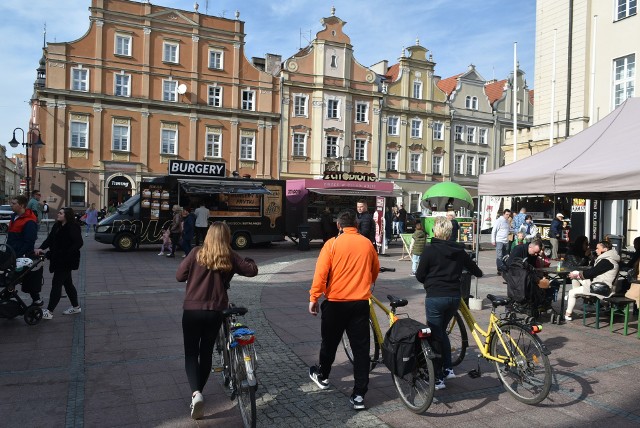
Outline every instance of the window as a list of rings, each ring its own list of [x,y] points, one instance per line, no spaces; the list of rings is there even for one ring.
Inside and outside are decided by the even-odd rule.
[[[466,96],[465,101],[465,106],[467,109],[478,110],[478,98],[476,97]]]
[[[72,121],[70,124],[70,148],[80,148],[84,149],[88,148],[88,122],[82,122]]]
[[[307,106],[308,96],[298,94],[294,96],[294,116],[301,117],[307,117]]]
[[[386,169],[389,171],[397,171],[397,161],[398,153],[395,151],[388,151],[386,157]]]
[[[334,136],[327,136],[326,139],[326,148],[325,157],[332,158],[333,158],[337,157],[338,149],[338,138]]]
[[[255,140],[254,136],[242,136],[240,142],[240,160],[255,160]]]
[[[434,175],[442,175],[442,170],[443,170],[442,166],[443,162],[443,157],[441,156],[433,156],[432,159],[432,170]]]
[[[339,117],[339,100],[331,99],[330,98],[327,102],[327,118],[330,119],[338,119]]]
[[[88,70],[81,68],[72,68],[72,90],[86,92],[88,91]]]
[[[480,128],[479,131],[479,144],[483,144],[484,145],[488,144],[487,141],[487,136],[488,130],[485,128]]]
[[[306,156],[306,134],[298,133],[293,133],[293,140],[292,155],[302,157]]]
[[[117,151],[129,151],[129,134],[130,130],[129,126],[123,125],[113,125],[113,129],[112,150]]]
[[[443,132],[443,123],[439,122],[434,122],[433,125],[433,139],[436,140],[442,140],[444,139]]]
[[[243,90],[242,93],[242,110],[246,110],[253,111],[254,107],[255,91],[249,90]]]
[[[163,44],[163,62],[178,63],[179,61],[179,45],[174,42],[166,42],[166,40]]]
[[[86,182],[69,182],[69,193],[70,197],[69,204],[72,207],[81,207],[83,208],[87,206],[86,199]]]
[[[366,159],[367,143],[365,139],[357,139],[355,140],[354,151],[354,160],[357,161],[366,161]]]
[[[479,174],[483,174],[487,172],[487,158],[485,157],[479,157]]]
[[[222,107],[222,87],[216,86],[211,86],[211,84],[208,88],[208,105],[214,107]]]
[[[132,40],[131,36],[119,34],[115,34],[115,54],[123,56],[131,56],[131,40]]]
[[[468,125],[467,130],[467,143],[473,144],[476,143],[476,128],[474,127],[469,127]]]
[[[413,173],[420,173],[421,171],[421,165],[422,155],[418,153],[411,153],[410,156],[410,172]]]
[[[418,119],[412,119],[411,122],[411,137],[414,138],[421,138],[422,136],[422,120]]]
[[[331,59],[330,66],[333,68],[337,68],[337,57],[334,53],[332,56],[331,54]]]
[[[461,125],[455,125],[454,130],[454,135],[455,141],[463,141],[463,137],[464,127]]]
[[[618,21],[619,20],[636,14],[637,2],[636,0],[617,0],[617,5],[616,12]]]
[[[389,117],[387,120],[387,127],[388,135],[399,135],[398,126],[398,118],[396,117]]]
[[[613,103],[615,108],[622,104],[626,99],[634,96],[635,66],[635,53],[627,56],[620,58],[614,60],[614,78],[613,87],[614,98]]]
[[[467,155],[466,160],[466,175],[472,176],[475,175],[475,156],[471,156]]]
[[[470,109],[471,107],[471,96],[466,96],[465,101],[465,108]]]
[[[206,139],[205,156],[211,158],[221,158],[222,142],[222,134],[218,131],[213,131],[209,130],[206,134]]]
[[[356,122],[363,123],[368,123],[368,103],[360,102],[356,102]]]
[[[114,96],[130,97],[130,83],[131,75],[122,73],[120,74],[114,74]]]
[[[173,129],[162,129],[161,134],[161,154],[168,154],[173,155],[177,154],[177,130]]]
[[[209,68],[212,69],[222,70],[223,68],[223,53],[222,51],[210,49],[209,52]]]
[[[457,153],[454,157],[454,168],[455,174],[463,175],[463,161],[464,155],[458,154]]]
[[[171,80],[163,80],[163,101],[176,102],[177,100],[177,86],[178,82]]]
[[[418,99],[422,99],[422,82],[420,81],[414,81],[413,86],[413,98]]]

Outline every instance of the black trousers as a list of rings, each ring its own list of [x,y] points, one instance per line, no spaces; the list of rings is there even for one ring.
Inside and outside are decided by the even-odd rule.
[[[195,244],[196,246],[201,245],[199,246],[203,245],[204,241],[204,240],[208,231],[208,227],[196,227],[195,230]]]
[[[369,301],[333,302],[325,300],[321,305],[321,334],[322,340],[319,358],[319,367],[321,375],[328,380],[336,353],[344,332],[346,331],[354,357],[354,383],[353,394],[364,397],[368,389],[370,359],[369,355],[370,341],[369,318]]]
[[[56,270],[53,274],[50,296],[47,308],[50,312],[54,311],[60,301],[62,288],[64,287],[66,293],[73,307],[79,306],[77,291],[72,280],[72,272],[69,270]]]
[[[218,311],[196,310],[184,310],[182,320],[185,361],[185,369],[192,392],[198,391],[202,392],[207,382],[212,366],[212,357],[214,345],[223,319],[222,313]]]
[[[173,233],[170,233],[170,237],[172,245],[171,248],[171,255],[175,254],[176,249],[179,245],[181,234],[180,232],[175,233],[171,232]]]

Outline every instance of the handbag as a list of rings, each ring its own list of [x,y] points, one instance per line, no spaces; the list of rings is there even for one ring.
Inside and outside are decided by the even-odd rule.
[[[595,294],[603,296],[609,296],[611,293],[611,287],[608,285],[602,282],[592,282],[590,285],[590,293]]]

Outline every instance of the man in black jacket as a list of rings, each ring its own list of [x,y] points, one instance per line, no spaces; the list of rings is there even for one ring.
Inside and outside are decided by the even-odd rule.
[[[526,260],[529,265],[536,268],[536,262],[539,254],[543,248],[543,244],[541,240],[536,238],[529,243],[521,244],[514,247],[511,251],[507,260],[507,267],[509,267],[513,261],[518,258],[521,259]]]
[[[362,235],[366,237],[375,245],[375,225],[373,220],[373,216],[368,212],[368,207],[366,201],[362,199],[362,200],[357,201],[357,226],[358,232]]]

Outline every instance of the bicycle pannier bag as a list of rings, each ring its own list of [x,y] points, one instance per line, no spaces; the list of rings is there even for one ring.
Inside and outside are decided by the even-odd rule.
[[[402,377],[410,373],[415,370],[418,350],[417,341],[417,334],[419,330],[427,327],[426,325],[415,320],[407,318],[403,318],[396,321],[387,332],[382,347],[382,351],[383,361],[385,365],[394,375]]]
[[[529,304],[536,305],[540,303],[540,294],[538,286],[538,279],[535,272],[535,269],[524,260],[520,258],[515,258],[509,261],[508,269],[503,276],[507,284],[507,295],[514,303],[523,304]]]

